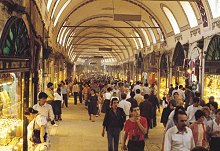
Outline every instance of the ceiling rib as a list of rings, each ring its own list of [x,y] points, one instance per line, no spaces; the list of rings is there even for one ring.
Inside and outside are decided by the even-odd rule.
[[[99,48],[75,48],[81,50],[86,49],[84,50],[89,49],[94,49],[92,50],[96,49],[100,51],[101,52],[105,52],[105,50],[99,50]],[[128,50],[126,49],[112,49],[115,50]],[[112,52],[111,50],[110,52]],[[109,52],[109,51],[108,50],[108,52]]]
[[[140,37],[133,37],[127,36],[129,37],[123,36],[114,37],[112,36],[71,36],[69,37],[82,38],[142,38]]]
[[[71,44],[74,45],[79,46],[77,45],[82,46],[106,46],[113,47],[111,46],[119,47],[117,46],[122,47],[120,46],[127,47],[132,47],[129,45],[112,45],[106,44],[106,45],[92,44],[84,44],[80,43],[82,44]]]
[[[69,25],[65,25],[61,27],[77,28],[109,28],[118,29],[119,27],[119,29],[123,28],[127,29],[128,28],[134,29],[147,28],[161,28],[159,27],[152,27],[154,26],[149,27],[141,26],[142,27],[138,26],[137,27],[135,26],[130,27],[128,26],[113,26],[115,27],[109,26],[86,26],[78,25],[80,26]]]

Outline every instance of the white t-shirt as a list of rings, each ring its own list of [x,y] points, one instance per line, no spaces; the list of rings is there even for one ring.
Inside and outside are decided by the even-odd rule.
[[[40,128],[42,125],[46,127],[45,131],[47,134],[48,136],[48,133],[47,120],[45,116],[41,115],[37,115],[37,117],[30,122],[27,127],[27,134],[28,146],[28,150],[34,150],[33,147],[33,142],[29,140],[32,138],[33,133],[33,129],[40,129]],[[37,146],[34,146],[35,149]],[[35,121],[35,126],[34,124]]]
[[[190,105],[187,109],[186,113],[187,113],[188,118],[188,122],[192,123],[195,122],[195,112],[200,109],[202,108],[200,107],[195,107],[192,105]]]
[[[105,99],[110,100],[112,95],[110,92],[106,92],[104,95]]]
[[[121,100],[118,105],[118,107],[122,108],[124,111],[126,115],[126,119],[130,118],[129,117],[130,110],[131,104],[131,103],[125,100]]]
[[[55,93],[54,94],[54,100],[58,100],[62,101],[63,99],[62,93],[60,96],[57,92]]]

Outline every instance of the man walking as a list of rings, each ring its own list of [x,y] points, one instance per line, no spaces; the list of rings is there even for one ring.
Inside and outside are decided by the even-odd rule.
[[[134,106],[130,108],[131,116],[126,122],[124,127],[125,133],[124,138],[122,144],[122,150],[126,150],[128,147],[128,151],[144,151],[145,142],[144,141],[144,135],[147,134],[147,122],[145,118],[140,116],[140,110],[138,106]],[[129,138],[128,144],[126,148],[125,142],[126,143],[127,138]]]
[[[152,123],[153,107],[151,103],[151,102],[148,101],[149,96],[150,95],[146,94],[145,93],[144,98],[145,99],[142,103],[141,101],[139,108],[140,106],[140,114],[141,116],[146,118],[147,120],[148,127],[147,131],[146,138],[148,138],[148,135],[149,127],[152,128]]]
[[[103,125],[102,135],[104,138],[105,132],[105,128],[107,132],[108,146],[108,151],[118,151],[119,137],[120,133],[124,126],[124,123],[126,119],[126,116],[123,110],[123,109],[118,107],[119,102],[118,98],[113,98],[111,101],[111,109],[107,111],[104,118]],[[113,142],[114,140],[114,144],[113,146]]]

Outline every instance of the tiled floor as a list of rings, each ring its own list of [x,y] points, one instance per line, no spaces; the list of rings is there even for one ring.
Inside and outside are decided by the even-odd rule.
[[[63,108],[63,112],[62,116],[63,120],[64,121],[58,122],[59,127],[50,127],[50,135],[51,147],[50,151],[107,151],[107,139],[105,135],[105,137],[101,137],[102,127],[103,114],[99,117],[96,118],[96,122],[93,122],[89,121],[89,117],[85,108],[84,105],[80,104],[76,105],[73,105],[72,100],[71,98],[69,108]],[[161,150],[161,145],[163,134],[163,129],[161,124],[160,124],[155,128],[149,131],[149,138],[146,142],[145,150],[148,151],[157,151]]]

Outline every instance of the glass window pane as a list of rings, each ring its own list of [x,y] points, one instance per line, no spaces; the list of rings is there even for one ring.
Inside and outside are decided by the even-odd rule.
[[[189,22],[191,28],[197,26],[198,24],[195,14],[189,2],[185,2],[181,1],[180,3],[184,10],[184,12],[185,12]]]
[[[208,1],[211,11],[213,18],[219,17],[220,15],[220,0],[208,0]]]
[[[165,13],[169,20],[175,34],[181,33],[180,32],[180,30],[177,22],[173,14],[167,7],[163,7],[163,9]]]

